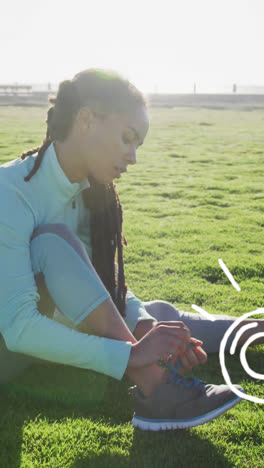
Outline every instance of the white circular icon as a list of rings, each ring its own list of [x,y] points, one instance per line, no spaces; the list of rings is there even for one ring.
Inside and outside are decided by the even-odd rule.
[[[226,368],[225,361],[225,349],[228,339],[231,334],[240,323],[244,320],[253,315],[264,314],[264,308],[259,308],[254,311],[247,313],[235,320],[225,333],[223,337],[220,345],[219,354],[220,363],[223,376],[226,383],[233,392],[241,398],[257,403],[264,403],[264,399],[260,398],[250,395],[244,393],[238,390],[232,383],[228,372]],[[264,375],[254,372],[249,366],[247,362],[246,356],[246,352],[248,347],[251,343],[259,338],[264,337],[264,332],[253,334],[241,347],[240,354],[240,361],[242,366],[247,374],[254,378],[264,380]],[[251,328],[254,328],[258,326],[258,322],[253,322],[253,323],[245,325],[239,329],[234,339],[230,348],[230,354],[234,354],[236,349],[237,344],[239,339],[245,331]]]

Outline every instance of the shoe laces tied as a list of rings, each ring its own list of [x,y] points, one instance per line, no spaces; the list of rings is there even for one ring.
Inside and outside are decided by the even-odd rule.
[[[169,357],[166,364],[172,375],[171,376],[169,380],[170,382],[174,381],[176,384],[183,383],[188,388],[192,386],[196,387],[197,388],[201,382],[200,380],[194,377],[190,378],[185,377],[183,374],[178,371],[178,370],[181,366],[181,361],[179,358],[175,366],[172,363],[171,357]]]

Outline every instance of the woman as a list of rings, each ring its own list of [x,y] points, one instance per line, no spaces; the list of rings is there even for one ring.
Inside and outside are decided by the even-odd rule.
[[[47,133],[42,145],[23,154],[21,158],[2,165],[0,169],[0,193],[2,201],[0,211],[0,248],[1,256],[0,329],[2,336],[0,359],[0,376],[2,382],[12,378],[33,362],[44,360],[94,370],[119,379],[126,373],[135,384],[133,391],[136,411],[133,420],[134,426],[155,430],[195,426],[215,418],[240,401],[227,386],[209,385],[194,379],[184,377],[177,371],[180,365],[183,372],[207,360],[200,339],[191,338],[191,334],[200,338],[204,329],[196,314],[181,314],[168,303],[159,301],[143,304],[128,290],[125,281],[123,259],[122,209],[113,180],[127,170],[128,165],[136,164],[136,148],[143,143],[149,125],[145,101],[139,91],[126,80],[114,73],[94,69],[81,72],[70,81],[62,82],[47,115]],[[166,369],[157,364],[160,360],[169,356],[178,359],[176,368],[169,357]],[[64,324],[54,320],[54,316],[62,315],[67,320]],[[208,351],[212,344],[206,335]],[[219,337],[223,335],[223,329],[219,325]],[[218,320],[227,327],[230,322]]]

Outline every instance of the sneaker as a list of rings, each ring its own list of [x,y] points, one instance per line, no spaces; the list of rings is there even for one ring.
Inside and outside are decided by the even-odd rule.
[[[187,378],[177,371],[181,364],[179,359],[176,367],[173,366],[169,357],[167,364],[169,371],[168,379],[154,390],[150,396],[145,397],[136,385],[131,388],[129,393],[134,396],[135,412],[132,421],[132,425],[143,430],[150,430],[154,431],[176,429],[183,429],[198,426],[210,421],[216,418],[240,402],[241,398],[234,394],[227,385],[213,385],[194,378]],[[244,392],[242,387],[236,385],[237,390]]]

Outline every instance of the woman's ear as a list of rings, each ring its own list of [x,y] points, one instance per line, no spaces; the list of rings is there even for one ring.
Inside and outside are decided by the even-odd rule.
[[[92,112],[89,107],[82,107],[79,111],[76,118],[77,121],[80,129],[81,134],[86,134],[90,127],[94,118],[94,116]]]

